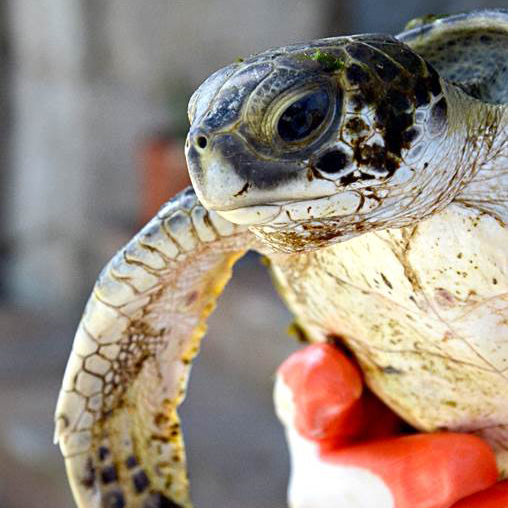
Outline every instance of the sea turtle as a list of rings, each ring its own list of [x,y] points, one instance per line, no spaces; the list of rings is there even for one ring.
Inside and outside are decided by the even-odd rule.
[[[183,399],[191,362],[198,349],[206,320],[231,273],[232,264],[249,249],[259,250],[269,261],[276,286],[294,314],[299,331],[309,341],[334,341],[353,351],[369,387],[397,413],[419,430],[451,429],[479,434],[493,446],[503,475],[508,469],[508,96],[508,10],[482,10],[419,23],[396,37],[374,34],[330,38],[271,50],[232,64],[211,75],[192,96],[189,107],[191,127],[185,148],[193,186],[175,197],[111,260],[99,277],[78,328],[56,411],[56,438],[60,444],[76,501],[80,507],[190,507],[183,442],[176,408]]]

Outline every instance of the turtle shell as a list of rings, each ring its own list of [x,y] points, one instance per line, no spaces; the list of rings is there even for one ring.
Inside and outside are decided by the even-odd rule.
[[[459,86],[470,95],[487,103],[503,104],[508,102],[508,10],[502,9],[480,10],[435,19],[431,22],[426,22],[428,18],[415,19],[407,25],[410,29],[398,35],[397,38],[408,45],[436,68],[441,76]]]

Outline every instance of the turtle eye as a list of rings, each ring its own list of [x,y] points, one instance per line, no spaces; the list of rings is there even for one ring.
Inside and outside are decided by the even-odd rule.
[[[286,142],[293,142],[300,141],[307,137],[318,127],[322,124],[327,115],[330,101],[329,94],[321,90],[309,94],[299,99],[292,104],[283,112],[278,121],[277,130],[280,137]]]

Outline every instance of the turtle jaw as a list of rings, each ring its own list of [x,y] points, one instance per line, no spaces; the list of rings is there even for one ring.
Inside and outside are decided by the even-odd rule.
[[[258,225],[269,224],[277,220],[277,218],[281,215],[282,207],[276,204],[271,204],[267,205],[263,205],[244,207],[226,211],[217,211],[218,214],[230,222],[240,225],[253,226]]]
[[[285,202],[276,202],[265,205],[243,207],[225,211],[217,211],[222,217],[231,222],[242,225],[253,226],[263,226],[268,225],[280,229],[292,228],[299,223],[310,223],[314,221],[324,221],[328,218],[333,218],[336,222],[339,218],[345,220],[352,217],[371,203],[357,192],[353,191],[342,191],[330,196],[303,200],[293,200]]]
[[[275,218],[274,212],[280,209],[280,203],[321,198],[337,194],[337,186],[333,180],[324,178],[316,180],[309,177],[311,163],[308,159],[296,160],[283,160],[279,158],[262,157],[251,148],[238,133],[225,130],[221,132],[210,132],[199,125],[190,130],[186,145],[186,155],[190,177],[194,188],[202,204],[208,209],[221,213],[242,210],[228,215],[228,220],[239,223],[247,223],[246,215],[259,218],[254,223]]]

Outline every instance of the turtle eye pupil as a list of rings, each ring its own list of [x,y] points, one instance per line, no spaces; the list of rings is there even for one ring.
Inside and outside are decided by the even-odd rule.
[[[327,115],[329,104],[329,97],[327,93],[323,91],[316,91],[296,101],[285,110],[278,121],[277,129],[280,136],[285,142],[293,142],[302,140],[312,133],[323,121]]]

